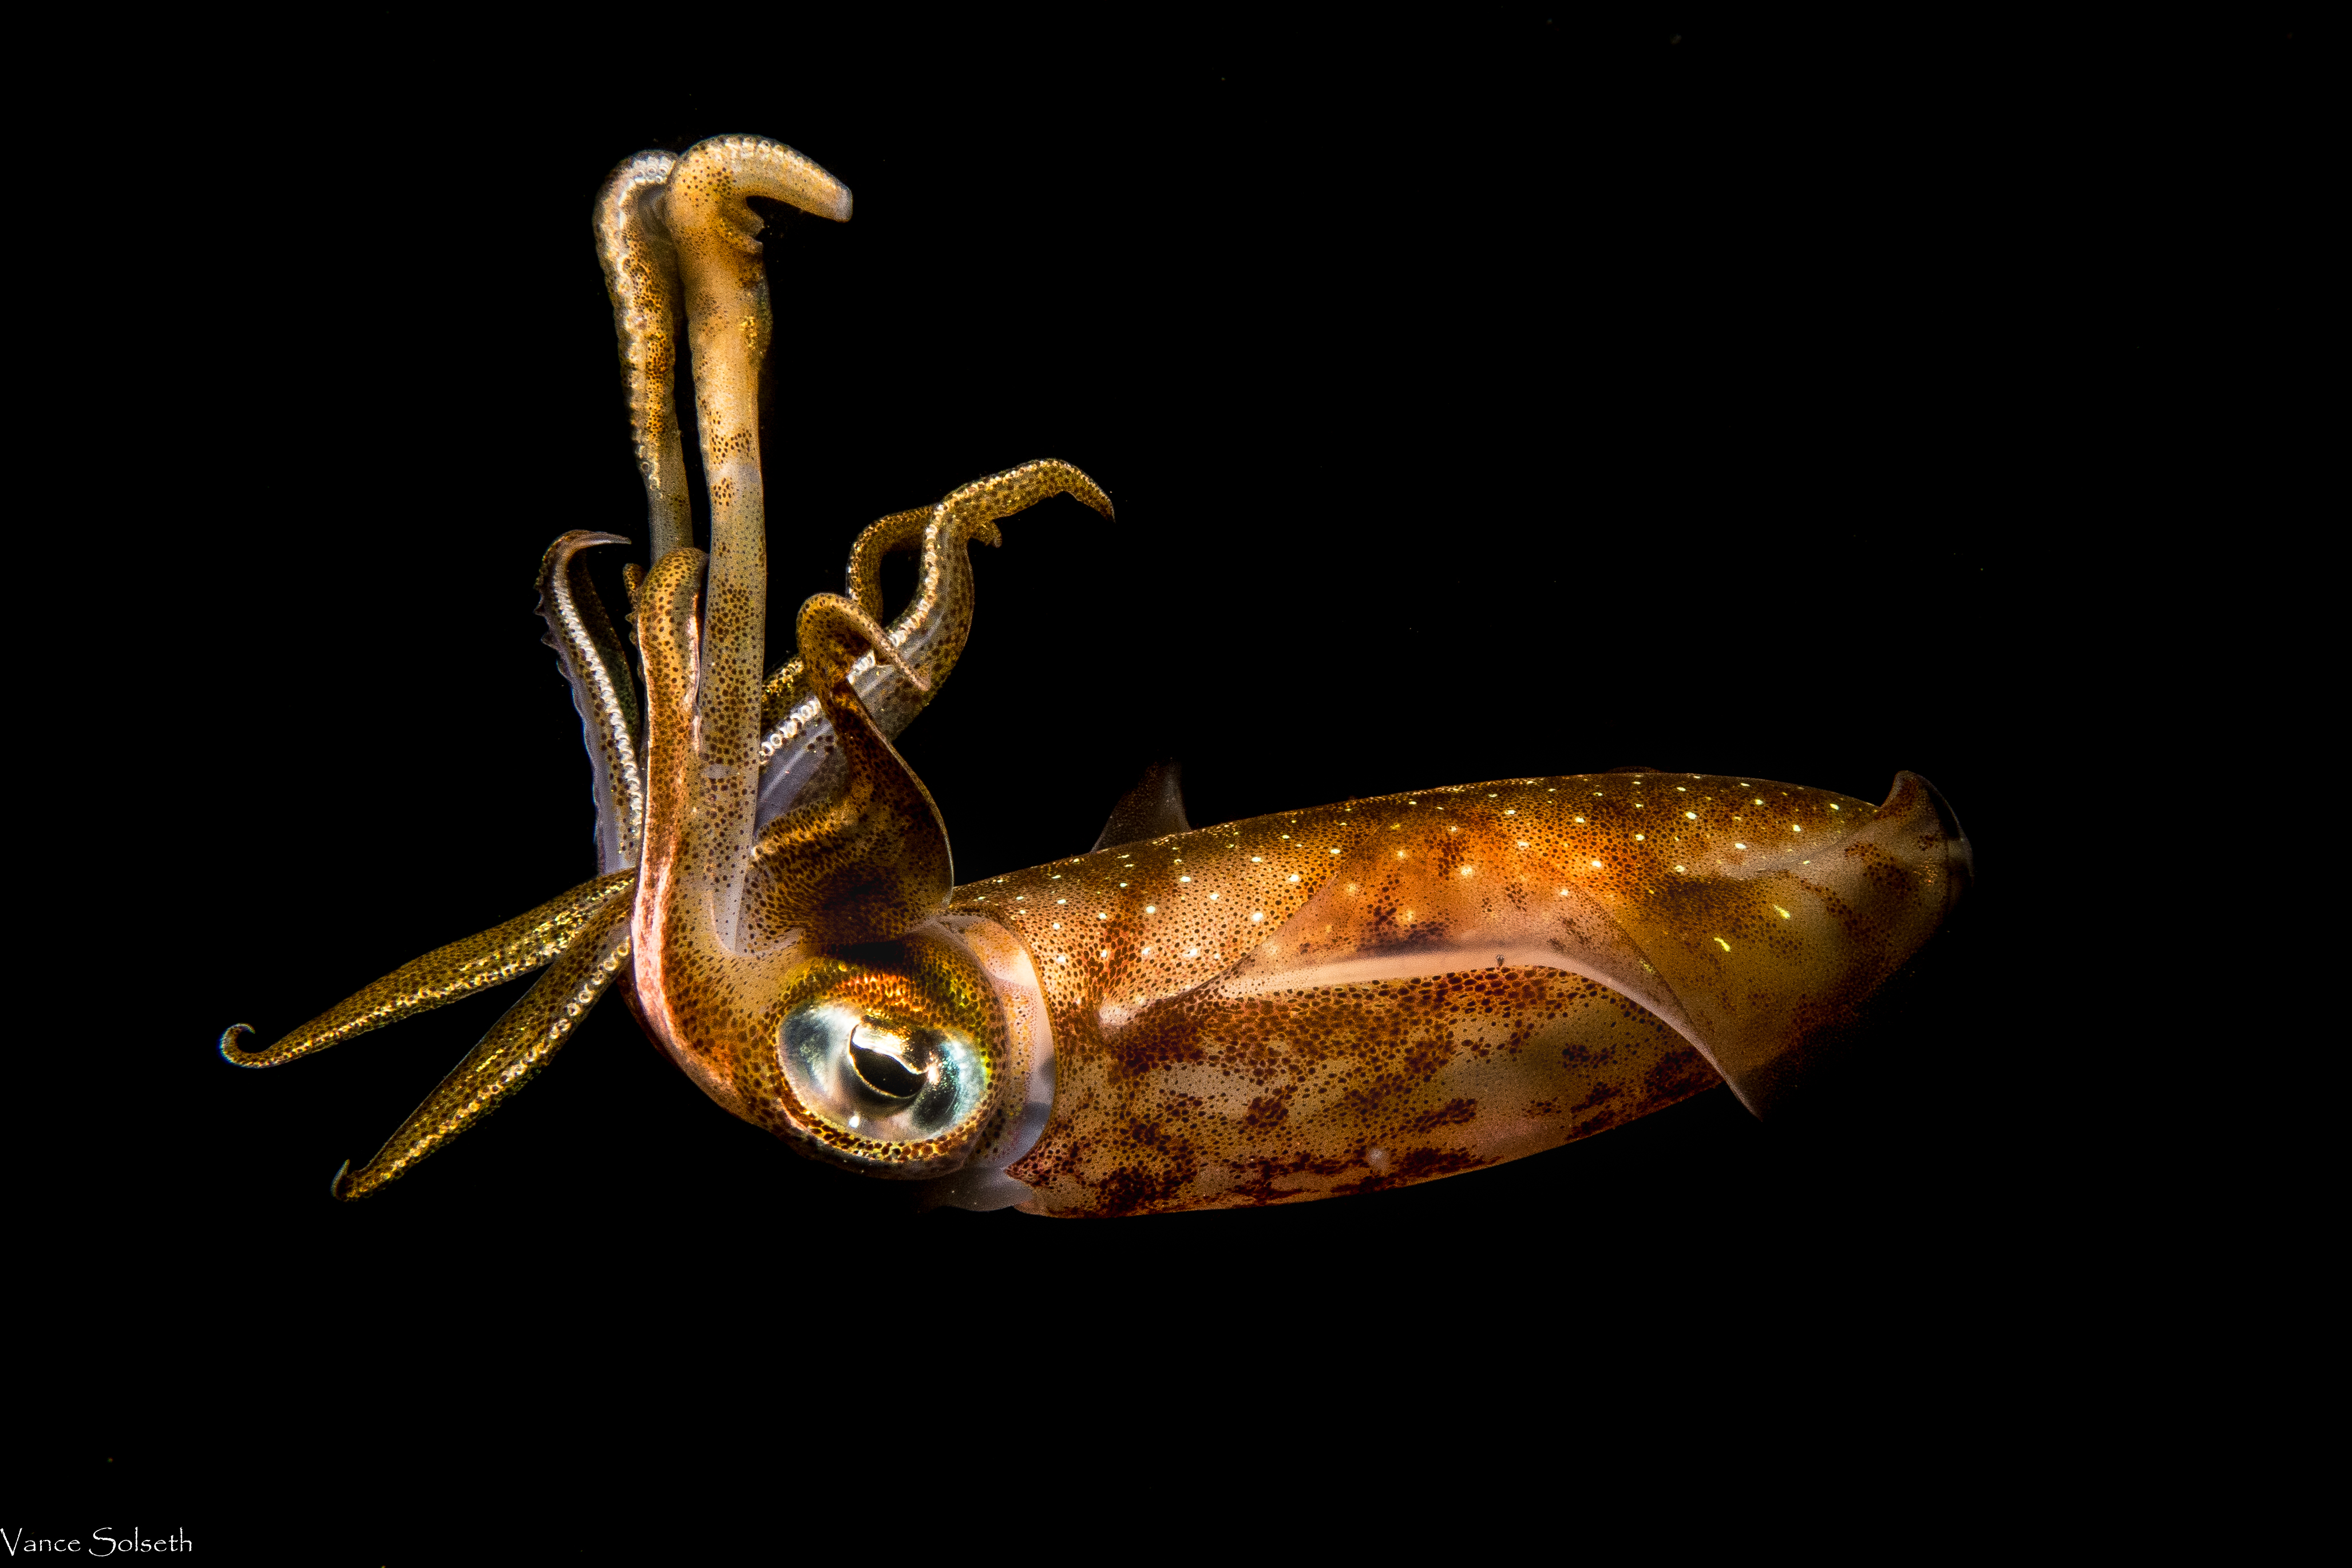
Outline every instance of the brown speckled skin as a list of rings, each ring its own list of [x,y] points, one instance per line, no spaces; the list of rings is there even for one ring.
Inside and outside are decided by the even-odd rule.
[[[1885,806],[1794,786],[1712,776],[1601,774],[1462,786],[1276,816],[1103,851],[957,889],[953,910],[1001,920],[1031,947],[1054,1015],[1057,1070],[1054,1114],[1036,1147],[1009,1171],[1037,1192],[1032,1213],[1114,1215],[1294,1201],[1427,1179],[1531,1152],[1622,1122],[1728,1078],[1752,1105],[1769,1099],[1810,1040],[1836,1026],[1938,925],[1965,871],[1966,842],[1947,837],[1924,782],[1905,773]]]

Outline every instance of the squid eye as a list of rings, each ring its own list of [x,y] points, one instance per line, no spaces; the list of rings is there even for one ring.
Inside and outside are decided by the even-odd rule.
[[[918,1028],[897,1035],[870,1018],[853,1028],[847,1042],[850,1068],[859,1082],[873,1093],[893,1100],[911,1100],[938,1077],[941,1062],[936,1030]]]
[[[779,1041],[783,1073],[803,1111],[819,1125],[808,1128],[827,1155],[862,1168],[896,1168],[907,1175],[961,1155],[953,1146],[984,1121],[996,1075],[992,1064],[973,1039],[959,1030],[877,1016],[850,1001],[831,997],[802,1005],[786,1016]]]
[[[935,942],[911,940],[814,958],[784,981],[771,1065],[745,1075],[772,1084],[774,1116],[759,1118],[818,1157],[874,1173],[915,1178],[958,1169],[992,1117],[1005,1085],[1006,1020],[985,974],[962,951]]]

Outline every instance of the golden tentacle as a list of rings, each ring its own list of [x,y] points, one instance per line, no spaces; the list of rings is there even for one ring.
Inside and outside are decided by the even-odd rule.
[[[673,552],[649,574],[639,589],[635,615],[640,653],[646,684],[646,806],[640,910],[667,907],[685,867],[695,784],[694,708],[700,674],[699,592],[708,557],[691,547]]]
[[[693,542],[676,388],[678,275],[677,253],[660,211],[667,180],[677,163],[676,155],[658,150],[635,154],[616,166],[600,191],[591,217],[596,249],[612,300],[635,455],[646,493],[652,562]]]
[[[643,858],[633,915],[635,995],[641,1017],[660,1046],[717,1101],[740,1114],[740,1109],[711,1041],[692,1037],[676,1013],[687,989],[676,984],[673,970],[698,966],[711,939],[693,940],[692,933],[710,927],[707,876],[700,875],[691,837],[695,802],[694,707],[700,673],[699,592],[708,557],[688,547],[670,553],[644,579],[636,597],[635,622],[646,689],[646,784]],[[682,948],[673,951],[673,932],[682,939]]]
[[[630,662],[579,556],[595,544],[629,542],[617,535],[574,530],[556,539],[543,558],[539,574],[540,612],[549,627],[544,640],[557,651],[583,722],[584,742],[593,768],[599,868],[607,873],[635,866],[642,847],[643,784],[640,768],[641,731]]]
[[[919,548],[936,508],[935,504],[892,514],[869,524],[853,546],[847,574],[847,595],[869,616],[879,621],[885,608],[880,584],[882,563],[888,555]],[[761,710],[762,761],[791,737],[777,729],[798,709],[814,700],[807,684],[804,662],[796,655],[768,676],[763,686]],[[982,542],[1001,544],[1001,532],[991,528]]]
[[[870,616],[880,621],[885,607],[880,578],[884,561],[890,555],[919,550],[939,508],[936,503],[887,516],[868,526],[853,545],[845,573],[845,595]],[[978,521],[960,531],[966,541],[1000,548],[1003,535],[992,521]],[[924,568],[927,577],[941,569],[927,562]]]
[[[358,1173],[351,1173],[348,1161],[337,1173],[331,1189],[335,1197],[349,1200],[364,1195],[397,1178],[500,1106],[549,1061],[630,962],[628,901],[615,899],[600,905],[578,933],[578,939],[506,1014]]]
[[[842,222],[850,216],[851,193],[822,168],[789,147],[762,138],[730,137],[705,141],[688,151],[667,177],[665,207],[686,299],[698,428],[712,515],[694,739],[705,782],[698,835],[708,841],[717,879],[714,911],[722,945],[730,946],[755,826],[766,596],[765,521],[759,443],[759,384],[766,361],[772,320],[759,236],[764,222],[749,205],[750,196],[775,199]]]
[[[611,910],[629,908],[636,872],[625,869],[596,878],[499,926],[432,951],[359,992],[261,1051],[244,1051],[236,1042],[254,1032],[245,1024],[232,1025],[220,1038],[220,1053],[234,1065],[257,1068],[280,1065],[539,969],[563,955]]]
[[[889,553],[919,543],[922,553],[916,591],[906,609],[889,625],[888,640],[928,683],[919,685],[899,677],[888,661],[863,655],[849,671],[858,699],[885,738],[896,739],[937,693],[968,642],[976,601],[968,542],[999,543],[998,521],[1058,494],[1067,494],[1107,517],[1115,515],[1108,497],[1084,472],[1065,461],[1047,459],[1027,463],[959,488],[932,508],[895,514],[868,526],[852,551],[847,574],[851,596],[870,617],[881,615],[880,563]],[[829,798],[840,787],[840,773],[821,704],[814,699],[799,659],[772,675],[763,695],[759,820],[763,826],[788,808]]]

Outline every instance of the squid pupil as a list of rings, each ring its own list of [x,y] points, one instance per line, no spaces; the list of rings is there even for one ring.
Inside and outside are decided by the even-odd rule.
[[[925,1086],[924,1069],[929,1066],[930,1054],[918,1037],[891,1040],[892,1051],[864,1045],[854,1029],[849,1041],[849,1056],[853,1069],[864,1086],[877,1095],[895,1100],[910,1099]]]

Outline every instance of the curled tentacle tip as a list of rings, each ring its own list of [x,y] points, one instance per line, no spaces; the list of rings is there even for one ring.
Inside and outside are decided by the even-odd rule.
[[[743,196],[760,196],[785,201],[804,211],[836,221],[847,222],[852,213],[852,193],[837,178],[795,149],[764,136],[723,135],[708,139],[688,150],[666,182],[670,194],[670,216],[673,227],[679,223],[678,203],[682,193],[689,203],[733,197],[739,205]],[[725,177],[712,189],[707,182],[714,164]],[[697,197],[695,186],[704,183],[707,194]],[[751,230],[756,234],[761,226],[755,218]]]
[[[827,639],[830,648],[840,651],[841,662],[837,673],[845,672],[853,658],[845,650],[860,646],[872,651],[877,668],[887,663],[922,691],[929,692],[931,684],[928,676],[914,669],[887,632],[852,600],[837,595],[815,595],[803,603],[795,625],[805,667],[813,672],[827,667],[831,655],[813,653],[820,645],[812,641],[813,636]]]
[[[593,546],[609,544],[627,545],[634,542],[627,537],[604,531],[575,529],[565,531],[551,542],[547,553],[549,560]]]
[[[1064,492],[1108,519],[1115,519],[1115,509],[1106,490],[1081,468],[1065,459],[1046,458],[1032,467],[1060,471],[1065,479]]]
[[[356,1175],[351,1174],[351,1163],[347,1160],[334,1168],[334,1180],[327,1184],[327,1194],[338,1204],[355,1204],[384,1183],[372,1163]]]
[[[233,1065],[253,1065],[253,1053],[246,1053],[236,1044],[239,1038],[254,1034],[250,1026],[243,1023],[230,1025],[222,1034],[217,1044],[220,1054]]]

